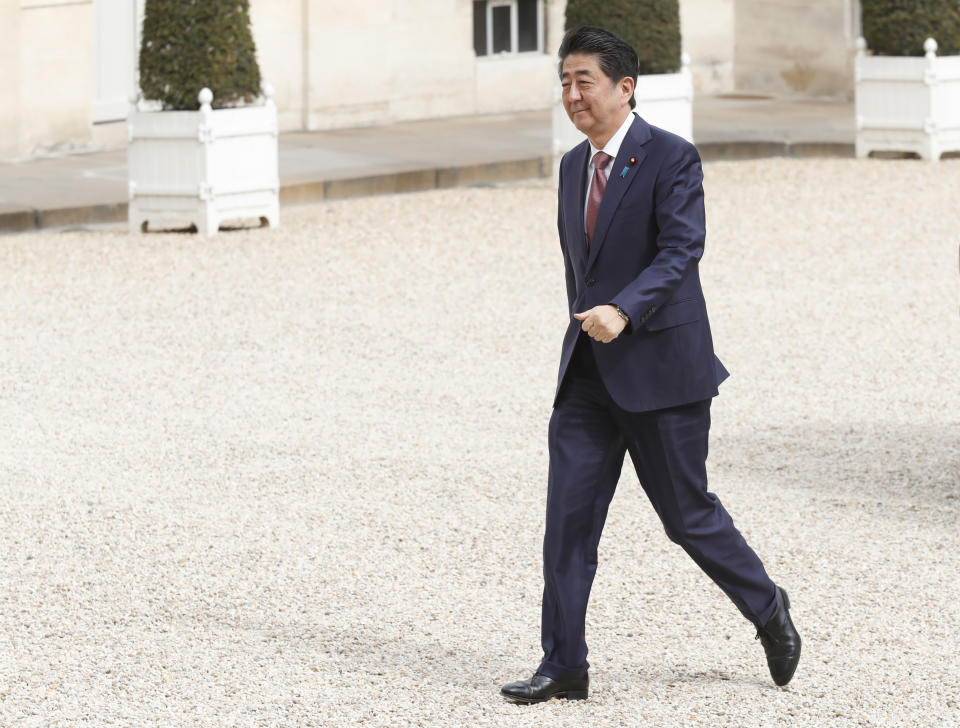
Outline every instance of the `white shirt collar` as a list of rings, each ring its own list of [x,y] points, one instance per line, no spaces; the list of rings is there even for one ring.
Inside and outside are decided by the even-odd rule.
[[[588,166],[592,174],[593,158],[598,151],[603,151],[610,156],[609,166],[617,156],[620,147],[629,129],[636,117],[635,113],[631,110],[619,128],[608,141],[602,150],[598,149],[589,141],[591,150],[590,159]]]

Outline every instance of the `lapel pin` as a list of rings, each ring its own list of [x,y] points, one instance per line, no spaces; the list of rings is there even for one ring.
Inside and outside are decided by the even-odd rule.
[[[630,167],[625,166],[622,170],[620,174],[621,178],[625,178],[628,172],[629,168]]]
[[[631,166],[632,165],[636,164],[637,160],[638,159],[634,156],[633,156],[629,158],[629,162]]]

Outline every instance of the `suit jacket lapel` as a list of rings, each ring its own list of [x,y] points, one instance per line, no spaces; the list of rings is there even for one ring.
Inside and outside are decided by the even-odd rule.
[[[582,144],[582,149],[578,151],[579,157],[575,154],[567,167],[568,171],[564,179],[564,210],[571,214],[574,222],[575,236],[567,236],[567,246],[572,260],[581,271],[585,270],[587,254],[584,217],[586,193],[586,175],[590,146],[585,140]],[[568,232],[572,226],[566,225]]]
[[[587,272],[592,267],[603,244],[614,214],[621,200],[636,176],[646,156],[644,146],[651,137],[648,124],[638,116],[631,125],[621,145],[612,167],[598,212],[586,267]],[[636,162],[631,165],[630,158],[635,158]]]

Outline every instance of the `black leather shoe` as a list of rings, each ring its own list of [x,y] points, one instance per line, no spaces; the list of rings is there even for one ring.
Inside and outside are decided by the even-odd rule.
[[[801,639],[789,615],[790,603],[786,592],[777,585],[776,592],[777,608],[773,615],[763,627],[758,629],[756,638],[760,640],[765,650],[770,673],[777,686],[783,686],[790,682],[796,670],[801,655]]]
[[[555,697],[570,700],[580,700],[588,698],[589,675],[577,679],[558,681],[537,672],[530,679],[509,683],[501,688],[501,695],[509,701],[518,704],[530,704],[544,702]]]

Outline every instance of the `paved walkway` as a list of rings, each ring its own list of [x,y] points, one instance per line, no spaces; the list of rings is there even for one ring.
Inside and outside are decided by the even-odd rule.
[[[539,111],[500,115],[461,117],[363,128],[280,135],[280,168],[281,204],[503,181],[551,174],[550,112]],[[797,155],[852,155],[855,119],[851,102],[810,99],[783,99],[733,94],[696,98],[694,108],[694,137],[705,159]],[[115,149],[35,159],[27,162],[0,164],[0,233],[70,225],[126,221],[127,210],[126,149]]]

